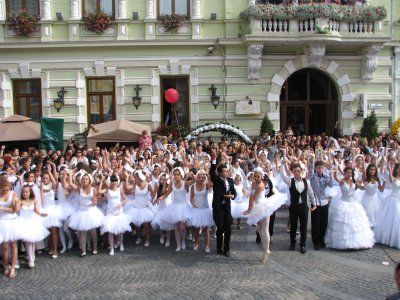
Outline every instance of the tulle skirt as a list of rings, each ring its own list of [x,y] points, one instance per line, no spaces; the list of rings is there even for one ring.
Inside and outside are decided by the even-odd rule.
[[[151,207],[138,208],[132,207],[127,213],[130,217],[130,222],[132,223],[136,226],[140,226],[144,223],[149,223],[153,220],[154,216],[154,212],[149,208]]]
[[[164,221],[164,216],[166,209],[167,208],[159,208],[156,213],[151,223],[152,228],[156,230],[163,230],[168,231],[173,230],[175,229],[174,224],[168,223]]]
[[[103,226],[104,215],[97,206],[92,206],[91,207],[84,209],[79,210],[70,217],[69,222],[69,227],[78,231],[86,231],[94,229]]]
[[[375,233],[376,241],[383,244],[400,249],[400,195],[392,193],[380,203],[383,203],[381,207],[375,229]]]
[[[236,219],[241,218],[247,218],[247,216],[246,216],[241,213],[248,209],[248,201],[237,202],[233,201],[231,203],[231,212],[232,218]]]
[[[42,209],[42,213],[43,212],[47,214],[47,216],[42,218],[44,226],[47,228],[56,227],[60,227],[62,226],[61,217],[59,214],[59,210],[57,209],[56,205],[51,205],[47,207]]]
[[[192,217],[190,221],[190,225],[194,227],[199,228],[210,227],[215,225],[214,223],[212,209],[210,208],[192,208]]]
[[[130,218],[129,214],[121,213],[117,215],[111,214],[107,214],[104,218],[103,222],[103,226],[100,229],[100,233],[103,234],[106,232],[111,233],[117,235],[122,233],[131,231],[130,222]]]
[[[60,202],[62,203],[57,203],[56,207],[61,221],[63,222],[67,220],[75,211],[74,207],[73,206],[70,202]]]
[[[43,221],[41,216],[35,214],[35,215],[32,216],[27,218],[20,218],[20,225],[22,229],[22,235],[21,239],[26,242],[30,242],[35,243],[44,240],[50,233],[47,229],[43,224]]]
[[[185,202],[186,203],[173,203],[169,205],[165,208],[165,212],[163,215],[163,221],[171,224],[175,224],[179,222],[182,222],[187,223],[191,220],[192,214],[192,209],[189,203]]]
[[[10,242],[17,241],[23,238],[23,232],[24,228],[21,225],[20,219],[16,216],[12,218],[11,217],[0,218],[0,243],[5,242]]]
[[[126,202],[124,206],[123,205],[123,209],[124,213],[128,213],[129,210],[133,208],[134,208],[134,203],[135,199],[134,195],[127,195],[126,198]]]
[[[281,193],[277,193],[268,198],[264,198],[264,197],[260,199],[255,203],[253,208],[249,214],[247,220],[247,224],[251,225],[255,224],[265,218],[270,216],[271,215],[279,208],[286,203],[286,195]]]
[[[339,200],[335,200],[331,202],[329,211],[328,224],[325,240],[326,246],[330,248],[341,249],[363,249],[372,248],[375,242],[373,230],[370,229],[370,224],[368,218],[364,209],[360,202],[350,202]]]
[[[376,194],[370,195],[364,194],[364,195],[361,202],[365,210],[370,223],[371,228],[376,226],[376,224],[380,207],[380,200],[378,195]]]

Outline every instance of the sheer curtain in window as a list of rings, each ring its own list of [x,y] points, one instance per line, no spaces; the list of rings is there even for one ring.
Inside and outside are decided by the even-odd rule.
[[[37,15],[39,11],[38,2],[37,0],[27,0],[26,3],[26,11],[31,14],[33,15]]]
[[[85,14],[87,15],[92,13],[96,13],[97,9],[97,0],[84,0],[85,2],[85,7],[84,5],[85,10]]]
[[[111,0],[100,0],[100,6],[101,10],[110,15],[113,15],[113,1]]]
[[[178,14],[187,15],[187,0],[175,0],[175,14]]]
[[[9,10],[10,14],[18,13],[22,8],[22,0],[9,0]]]
[[[160,15],[167,14],[172,14],[172,0],[159,0],[159,6],[160,4],[159,12],[160,10]]]

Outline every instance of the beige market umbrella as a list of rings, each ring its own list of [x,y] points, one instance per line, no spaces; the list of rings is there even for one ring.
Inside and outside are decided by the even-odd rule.
[[[27,117],[16,114],[3,119],[0,122],[0,142],[24,141],[35,140],[40,140],[41,127],[40,123],[29,121],[32,119]]]
[[[109,122],[92,125],[89,133],[87,137],[87,143],[89,148],[95,147],[97,142],[109,142],[114,143],[121,142],[121,143],[125,142],[129,143],[133,142],[137,142],[143,130],[147,130],[150,134],[151,130],[151,127],[147,125],[126,120],[115,120]]]

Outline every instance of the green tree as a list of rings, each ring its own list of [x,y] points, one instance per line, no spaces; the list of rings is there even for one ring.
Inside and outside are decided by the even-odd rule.
[[[266,114],[263,119],[261,124],[260,131],[261,134],[266,131],[267,132],[271,135],[274,129],[272,122],[271,122]]]
[[[370,115],[368,117],[363,120],[363,124],[360,133],[362,137],[365,137],[370,141],[378,136],[378,125],[376,116],[375,111],[372,111]]]

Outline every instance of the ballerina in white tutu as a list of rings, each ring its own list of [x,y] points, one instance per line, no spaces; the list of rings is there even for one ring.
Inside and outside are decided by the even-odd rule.
[[[211,189],[211,181],[207,180],[208,174],[203,170],[199,170],[196,174],[195,178],[196,178],[195,184],[190,186],[190,200],[192,207],[192,215],[191,224],[194,228],[194,245],[193,250],[196,251],[199,249],[199,239],[200,229],[202,229],[204,233],[205,239],[205,252],[210,254],[209,241],[209,227],[213,227],[214,223],[212,212],[208,202],[208,193]]]
[[[23,230],[22,232],[23,234],[22,239],[25,243],[25,249],[27,256],[29,269],[35,267],[35,243],[44,240],[50,233],[43,224],[41,217],[47,216],[47,214],[43,212],[40,212],[36,205],[34,193],[30,186],[23,186],[20,199],[18,205],[19,214],[20,220],[20,225]]]
[[[263,181],[264,174],[261,168],[257,168],[254,172],[254,180],[250,196],[248,209],[242,213],[248,216],[247,221],[249,225],[257,224],[257,230],[260,235],[264,250],[263,255],[261,261],[265,263],[270,253],[269,247],[270,243],[269,224],[269,218],[279,207],[285,203],[286,199],[285,195],[281,194],[275,189],[275,194],[267,198],[265,196],[265,187]]]
[[[134,182],[133,187],[127,185],[128,188],[133,188],[135,192],[135,199],[133,207],[126,213],[130,215],[131,221],[135,226],[136,236],[136,245],[139,245],[141,242],[141,227],[142,225],[144,230],[145,236],[145,241],[144,246],[147,247],[150,245],[151,231],[151,222],[154,217],[154,213],[148,204],[150,203],[154,193],[150,183],[148,183],[145,175],[141,169],[135,172],[134,178],[135,178]]]
[[[81,185],[80,190],[77,185],[72,184],[73,189],[78,192],[79,210],[70,217],[69,224],[70,227],[78,231],[81,253],[81,257],[86,256],[86,244],[87,232],[90,231],[93,244],[93,253],[94,255],[98,254],[98,241],[96,229],[103,225],[104,216],[100,210],[96,205],[98,200],[99,195],[97,189],[92,186],[93,177],[89,174],[83,174],[81,177]]]
[[[16,213],[18,200],[16,194],[11,191],[11,185],[6,178],[1,178],[0,183],[0,243],[2,246],[2,257],[4,268],[4,275],[10,278],[16,278],[16,273],[15,268],[18,250],[17,247],[17,241],[23,237],[18,216]],[[9,248],[11,248],[11,259],[9,262]]]
[[[242,214],[244,210],[245,211],[248,206],[248,196],[247,189],[243,187],[242,180],[242,176],[237,173],[233,175],[234,177],[234,187],[236,191],[237,195],[233,201],[231,203],[231,212],[232,218],[237,219],[237,229],[242,230],[241,222],[241,218],[242,218],[246,217]]]
[[[382,200],[382,205],[379,214],[375,229],[375,233],[377,242],[393,247],[400,249],[400,180],[400,164],[396,163],[393,168],[392,165],[388,165],[389,173],[389,177],[391,184],[391,188],[392,192],[387,197]]]
[[[163,221],[163,214],[165,213],[165,209],[171,202],[171,197],[163,198],[162,196],[166,194],[169,188],[169,175],[163,172],[158,176],[158,184],[155,185],[155,190],[156,194],[152,202],[153,205],[157,205],[158,207],[156,211],[155,215],[151,223],[152,228],[156,230],[161,230],[160,237],[160,244],[163,245],[165,241],[165,247],[170,247],[170,242],[171,230],[174,230],[174,225]]]
[[[334,177],[339,183],[340,185],[342,195],[340,199],[332,201],[329,212],[327,232],[326,231],[325,242],[327,247],[337,249],[365,249],[372,248],[375,242],[374,238],[374,234],[371,229],[368,218],[364,209],[359,201],[355,200],[354,193],[357,187],[361,187],[354,179],[354,169],[347,167],[343,171],[344,175],[342,180],[339,179],[337,175],[337,169],[333,169]]]
[[[367,167],[364,182],[364,187],[365,191],[361,201],[370,222],[371,228],[375,228],[379,212],[381,205],[381,201],[378,195],[378,191],[383,192],[385,188],[385,181],[381,182],[378,176],[377,168],[375,164],[371,164]]]
[[[123,213],[123,207],[126,201],[126,197],[123,191],[122,187],[119,186],[119,178],[113,174],[110,178],[110,186],[103,189],[104,183],[104,177],[101,178],[99,189],[99,194],[104,194],[107,199],[107,206],[106,215],[103,222],[103,225],[100,230],[101,235],[108,232],[108,238],[110,246],[110,250],[109,254],[110,256],[114,255],[114,235],[118,236],[117,240],[117,244],[119,244],[120,252],[124,251],[123,238],[123,233],[127,231],[131,231],[130,222],[130,215]]]
[[[191,207],[187,200],[186,195],[187,188],[194,182],[194,175],[190,172],[188,173],[188,177],[186,181],[182,181],[185,176],[184,170],[180,167],[173,168],[173,172],[174,179],[168,191],[165,195],[160,197],[164,199],[172,193],[172,202],[166,209],[164,216],[164,221],[175,225],[175,236],[177,245],[176,252],[179,252],[186,249],[185,239],[186,233],[186,228],[187,224],[191,219]]]
[[[47,171],[42,174],[42,183],[40,188],[42,197],[42,211],[46,213],[46,217],[44,217],[44,224],[46,228],[50,229],[51,250],[48,252],[53,256],[50,256],[54,259],[58,257],[58,227],[62,227],[61,219],[58,213],[55,201],[55,189],[57,188],[57,184],[54,176],[56,176],[56,169],[55,165],[47,164]],[[51,174],[53,170],[54,174]]]

